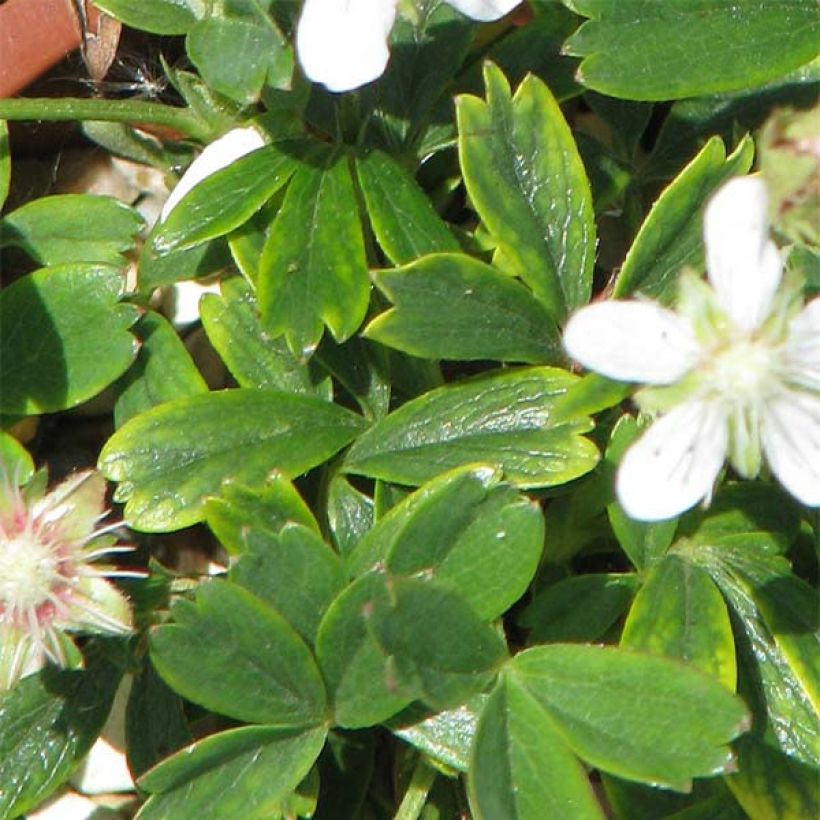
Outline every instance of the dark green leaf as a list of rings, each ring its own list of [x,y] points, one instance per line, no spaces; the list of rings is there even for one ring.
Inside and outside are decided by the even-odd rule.
[[[342,475],[335,475],[329,485],[327,507],[328,524],[339,553],[344,556],[348,555],[373,525],[374,517],[374,504],[371,498],[358,490]]]
[[[127,502],[125,514],[133,527],[149,531],[183,528],[202,519],[204,498],[217,492],[223,480],[229,477],[244,483],[260,482],[275,468],[287,476],[295,476],[323,462],[351,440],[364,425],[361,418],[337,406],[317,399],[267,390],[236,389],[169,402],[132,419],[108,441],[100,456],[100,467],[110,479],[120,482],[118,500]]]
[[[187,193],[153,234],[153,246],[159,254],[187,249],[230,232],[244,223],[265,204],[275,192],[285,185],[298,167],[298,155],[303,149],[303,143],[284,141],[257,149],[208,176]]]
[[[108,266],[75,264],[42,269],[21,278],[0,292],[0,411],[9,414],[33,414],[58,411],[74,406],[94,396],[123,373],[137,354],[137,341],[127,330],[139,316],[136,307],[117,304],[124,289],[124,279],[117,269]]]
[[[668,556],[651,568],[631,608],[621,636],[621,646],[673,658],[677,658],[698,668],[717,679],[732,692],[735,688],[737,672],[733,634],[726,605],[718,589],[705,571],[682,560],[673,554]]]
[[[365,330],[365,335],[381,343],[416,356],[437,359],[472,360],[490,359],[531,363],[559,363],[564,358],[554,321],[543,305],[522,285],[488,265],[461,254],[436,254],[425,257],[402,268],[376,272],[375,284],[395,306],[372,321]]]
[[[174,817],[224,818],[241,817],[245,820],[266,820],[277,815],[286,799],[310,770],[323,745],[326,733],[324,727],[300,732],[268,726],[247,726],[212,735],[186,748],[143,776],[140,782],[141,789],[154,793],[140,811],[143,820],[167,820]]]
[[[0,246],[13,246],[21,248],[36,262],[43,265],[59,265],[84,262],[123,266],[125,253],[134,247],[134,238],[144,221],[136,210],[111,197],[86,194],[64,194],[35,199],[5,216],[0,223]]]
[[[482,711],[472,752],[468,784],[471,807],[475,817],[490,820],[542,820],[547,817],[587,820],[602,820],[604,816],[582,764],[575,756],[545,709],[515,678],[504,676],[494,690]]]
[[[538,592],[519,618],[522,626],[531,630],[527,640],[529,644],[559,641],[587,642],[598,641],[626,611],[638,587],[637,577],[633,574],[615,574],[606,573],[580,575],[562,580]]]
[[[513,658],[509,672],[555,720],[562,735],[577,754],[590,765],[625,778],[687,791],[693,777],[716,775],[731,769],[734,760],[727,743],[748,727],[749,717],[742,702],[714,680],[680,663],[661,658],[608,647],[557,644],[529,649]]]
[[[260,326],[256,300],[250,288],[242,278],[234,277],[221,283],[222,297],[210,293],[201,300],[200,311],[203,325],[210,341],[241,387],[276,388],[287,392],[314,395],[329,401],[332,397],[332,385],[321,369],[314,364],[298,360],[288,348],[283,338],[271,338]]]
[[[493,235],[508,268],[528,284],[557,322],[564,318],[568,310],[588,302],[594,258],[595,242],[592,202],[588,181],[573,137],[551,92],[541,81],[531,75],[522,82],[513,98],[507,81],[498,69],[488,63],[485,69],[487,102],[468,95],[457,98],[460,158],[467,192],[483,223]]]
[[[740,3],[730,0],[635,0],[625,3],[614,0],[564,0],[574,11],[592,19],[580,28],[565,45],[565,53],[584,57],[577,75],[584,85],[613,96],[639,100],[661,100],[686,97],[758,85],[794,69],[817,56],[818,17],[815,0],[790,0],[784,3],[749,0]]]
[[[352,574],[363,574],[377,564],[384,565],[395,575],[422,577],[459,593],[483,619],[489,620],[503,613],[524,593],[536,570],[543,546],[543,520],[539,508],[506,485],[500,483],[500,474],[488,467],[469,467],[452,471],[433,480],[391,509],[363,539],[347,560]]]
[[[327,742],[318,763],[321,786],[318,805],[313,820],[354,820],[361,817],[362,806],[373,775],[376,733],[368,731],[355,732],[333,731],[328,734]]]
[[[507,657],[506,643],[493,628],[482,620],[462,596],[432,581],[386,576],[387,595],[375,601],[369,626],[385,654],[392,657],[400,685],[411,688],[419,698],[436,710],[452,708],[485,689]]]
[[[277,536],[272,537],[268,532],[246,525],[246,546],[238,562],[232,566],[229,576],[232,581],[248,589],[279,612],[308,643],[314,643],[320,620],[333,599],[344,588],[346,579],[341,561],[325,542],[311,530],[299,524],[287,523]]]
[[[546,486],[563,483],[590,471],[597,461],[597,452],[593,444],[580,435],[590,429],[592,423],[583,418],[555,426],[551,424],[552,406],[578,378],[567,372],[551,368],[527,368],[510,370],[432,390],[390,414],[358,439],[349,452],[345,462],[347,471],[408,485],[417,485],[449,469],[479,461],[497,463],[511,483],[524,487]]]
[[[63,672],[49,666],[44,672],[25,679],[14,688],[0,696],[0,816],[10,818],[18,817],[39,804],[67,779],[99,734],[108,715],[121,674],[105,657],[98,644],[88,644],[85,651],[86,670],[79,672]]]
[[[702,237],[702,209],[707,200],[716,189],[730,177],[744,174],[750,169],[754,152],[753,142],[748,138],[742,141],[734,153],[726,157],[724,145],[718,137],[710,140],[693,160],[687,165],[658,198],[643,223],[625,259],[614,285],[613,296],[618,299],[637,293],[669,303],[677,296],[677,278],[685,264],[696,268],[702,264],[704,255]]]
[[[378,602],[386,599],[388,595],[384,575],[370,573],[356,580],[332,603],[321,622],[316,643],[316,652],[332,703],[335,724],[343,727],[358,728],[374,725],[387,719],[408,705],[415,697],[415,692],[399,685],[393,663],[372,635],[368,624],[374,608]]]
[[[258,297],[263,327],[275,335],[284,332],[293,351],[306,358],[315,350],[326,324],[337,341],[343,341],[353,334],[363,319],[368,305],[369,279],[357,204],[347,158],[342,154],[312,166],[302,165],[294,176],[267,240],[260,265]]]
[[[212,580],[198,589],[195,602],[178,599],[172,610],[174,621],[155,630],[151,639],[151,659],[159,674],[183,696],[212,710],[247,722],[269,723],[281,727],[305,727],[319,724],[324,720],[325,691],[318,669],[308,648],[281,615],[243,588],[221,580]]]
[[[120,427],[131,418],[142,412],[167,401],[185,398],[207,392],[207,386],[186,348],[169,322],[159,314],[149,310],[135,326],[134,331],[141,344],[136,361],[117,384],[118,396],[114,409],[115,426]]]
[[[190,743],[192,739],[183,710],[183,701],[158,675],[146,655],[134,679],[127,706],[125,719],[126,745],[129,769],[134,777],[138,777],[173,752]]]
[[[458,243],[443,221],[434,210],[430,201],[414,180],[397,162],[384,152],[376,150],[357,160],[356,169],[373,230],[379,243],[391,261],[396,264],[405,264],[427,254],[441,252],[455,252],[459,250]]]
[[[199,18],[205,14],[207,6],[205,0],[141,0],[136,4],[129,0],[101,0],[95,5],[133,28],[161,35],[174,35],[185,34]]]
[[[153,244],[150,234],[140,255],[138,270],[138,286],[141,293],[149,294],[157,287],[188,279],[203,277],[219,272],[231,263],[231,258],[225,243],[219,240],[183,250],[159,254]]]
[[[251,531],[261,537],[276,538],[287,522],[300,524],[319,535],[320,530],[310,510],[292,484],[280,473],[275,471],[270,474],[262,487],[246,487],[229,480],[222,485],[220,494],[207,499],[204,509],[206,522],[230,555],[242,555],[249,546]]]

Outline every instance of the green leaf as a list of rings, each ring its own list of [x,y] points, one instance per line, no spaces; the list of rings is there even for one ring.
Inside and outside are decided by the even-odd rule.
[[[9,192],[11,173],[11,157],[9,145],[8,126],[4,120],[0,120],[0,210],[3,207]]]
[[[355,162],[357,174],[375,236],[390,260],[395,264],[405,264],[427,254],[441,252],[458,252],[459,245],[445,223],[435,211],[430,201],[412,177],[390,155],[375,149]]]
[[[134,238],[144,221],[137,211],[112,197],[87,194],[63,194],[35,199],[5,216],[0,222],[0,246],[19,247],[40,265],[59,265],[83,262],[122,266],[125,260],[124,254],[134,247]]]
[[[578,71],[578,79],[588,87],[612,96],[638,100],[664,100],[732,90],[760,84],[793,70],[817,56],[818,17],[815,0],[791,0],[787,3],[771,3],[764,0],[748,0],[739,3],[732,0],[631,0],[625,3],[614,0],[564,0],[576,12],[590,18],[565,44],[565,53],[585,57]]]
[[[119,394],[114,409],[115,426],[120,427],[131,418],[142,412],[167,401],[185,398],[207,392],[207,386],[187,350],[174,329],[164,317],[157,313],[150,311],[143,315],[133,329],[141,344],[135,362],[117,384]]]
[[[101,0],[96,5],[102,10],[133,28],[155,34],[166,35],[178,35],[187,33],[196,21],[206,13],[207,5],[206,0],[141,0],[137,5],[130,0]]]
[[[284,616],[306,642],[314,643],[320,621],[331,602],[344,587],[346,579],[341,561],[325,542],[311,530],[299,524],[289,523],[273,538],[268,532],[247,525],[246,546],[238,562],[231,567],[229,577],[235,583],[249,590]]]
[[[652,567],[629,612],[621,638],[621,646],[682,660],[717,679],[730,691],[735,691],[737,672],[733,634],[726,605],[718,589],[705,571],[682,560],[674,555],[670,555]]]
[[[614,285],[613,298],[622,298],[637,293],[669,303],[677,296],[677,280],[682,268],[686,265],[697,267],[702,264],[704,256],[702,237],[702,209],[711,194],[730,177],[744,174],[750,169],[754,153],[754,144],[750,138],[744,139],[732,155],[726,157],[724,144],[715,136],[668,186],[653,205],[628,252]]]
[[[383,575],[371,573],[356,580],[335,599],[323,617],[316,640],[316,653],[332,704],[334,723],[345,728],[360,728],[377,724],[396,714],[415,698],[415,692],[399,685],[392,660],[387,656],[369,629],[369,620],[376,603],[387,598],[388,590]]]
[[[184,712],[182,698],[167,686],[156,672],[148,657],[145,655],[134,678],[127,706],[125,719],[126,747],[129,769],[134,777],[138,777],[171,753],[190,743],[192,739]]]
[[[528,636],[528,644],[562,641],[589,642],[600,640],[628,608],[638,586],[637,577],[633,574],[595,573],[567,578],[537,592],[519,619],[522,626],[531,630]]]
[[[26,484],[34,474],[34,462],[32,457],[25,448],[15,437],[3,430],[0,430],[0,482],[9,481],[19,486]]]
[[[734,760],[727,743],[747,728],[749,719],[742,701],[730,693],[720,683],[678,662],[615,648],[565,644],[532,648],[514,657],[508,673],[526,689],[552,717],[565,740],[586,763],[618,776],[682,791],[688,790],[693,777],[711,776],[731,769]]]
[[[522,285],[488,265],[463,254],[437,254],[428,256],[399,269],[378,271],[375,276],[375,284],[395,306],[371,321],[364,332],[367,337],[412,355],[434,359],[477,360],[489,359],[530,363],[561,362],[564,356],[553,319],[541,303]]]
[[[503,613],[524,593],[536,570],[543,546],[543,519],[539,508],[501,481],[500,474],[489,467],[473,466],[452,471],[433,480],[394,507],[368,532],[348,558],[348,567],[353,574],[361,575],[377,565],[384,565],[394,576],[423,577],[460,594],[483,619],[490,620]]]
[[[596,798],[584,768],[568,746],[546,710],[514,677],[504,676],[493,691],[482,712],[472,752],[468,784],[471,810],[476,818],[482,820],[542,820],[546,817],[560,817],[581,820],[603,820],[604,814]]]
[[[153,247],[160,254],[187,249],[228,233],[242,225],[266,203],[274,193],[286,184],[299,165],[298,157],[304,148],[304,143],[295,141],[285,142],[264,146],[243,156],[204,179],[185,195],[153,234]]]
[[[277,814],[284,802],[309,771],[324,744],[326,733],[324,727],[301,732],[266,726],[247,726],[218,733],[195,743],[166,760],[141,778],[139,787],[153,793],[140,812],[143,820],[165,820],[172,817],[241,817],[250,820],[265,820]]]
[[[738,757],[738,771],[726,778],[726,782],[749,818],[776,818],[786,820],[817,817],[820,813],[820,794],[817,787],[817,770],[788,757],[756,736],[752,735],[740,739],[736,745]]]
[[[223,484],[219,495],[207,499],[204,509],[206,522],[228,553],[235,556],[243,554],[249,546],[251,531],[260,537],[276,538],[288,522],[299,524],[320,535],[320,530],[312,513],[295,488],[279,471],[269,474],[263,487],[246,487],[229,480]]]
[[[137,355],[137,341],[127,330],[139,316],[136,307],[117,304],[124,290],[124,279],[116,268],[102,265],[75,264],[42,269],[21,278],[0,292],[0,412],[8,414],[34,414],[58,411],[77,405],[96,395],[125,371]]]
[[[66,780],[97,738],[108,715],[121,674],[106,658],[99,641],[85,647],[86,670],[79,672],[58,671],[50,666],[39,674],[28,677],[0,697],[0,816],[11,818],[19,816],[34,808]]]
[[[292,351],[306,358],[315,350],[326,324],[337,341],[343,341],[353,334],[363,319],[368,306],[369,279],[355,193],[346,155],[340,154],[312,166],[304,165],[294,175],[281,208],[271,228],[260,263],[258,296],[263,328],[274,335],[284,332]]]
[[[153,238],[150,233],[140,255],[138,270],[138,286],[141,293],[148,295],[157,287],[188,279],[208,276],[219,272],[231,263],[231,257],[224,242],[216,241],[195,246],[188,249],[159,254],[153,244]],[[160,226],[156,226],[154,230],[158,230]]]
[[[100,456],[100,468],[111,480],[122,482],[116,494],[119,501],[128,501],[125,513],[132,527],[149,532],[183,528],[203,519],[203,499],[217,493],[223,480],[229,477],[247,483],[261,482],[274,467],[290,478],[318,465],[348,443],[364,427],[361,417],[332,404],[313,398],[286,394],[272,390],[233,389],[166,403],[129,421],[109,439]]]
[[[457,97],[460,158],[467,192],[482,221],[495,238],[503,258],[513,273],[522,278],[558,322],[562,320],[570,310],[589,301],[595,249],[595,234],[591,194],[584,168],[571,133],[559,107],[547,86],[533,76],[527,76],[511,99],[509,85],[499,70],[488,63],[485,68],[487,102],[468,95]]]
[[[216,16],[226,8],[218,6],[213,14],[197,22],[187,33],[185,50],[203,78],[210,87],[241,105],[248,105],[257,101],[266,82],[275,87],[289,88],[293,65],[293,53],[271,17],[256,4],[245,4],[248,13],[243,18]]]
[[[566,372],[552,368],[529,368],[509,370],[433,390],[399,408],[359,437],[347,455],[344,466],[347,471],[398,483],[416,486],[446,470],[478,461],[499,464],[509,482],[522,487],[548,486],[563,483],[590,471],[597,461],[597,452],[593,444],[580,435],[590,429],[592,423],[584,418],[553,426],[551,422],[552,405],[578,378]]]
[[[331,479],[328,490],[327,511],[328,524],[338,551],[343,556],[350,554],[364,535],[372,528],[374,519],[374,506],[373,499],[358,490],[342,475],[336,475]]]
[[[247,722],[269,723],[281,727],[302,727],[320,724],[324,720],[325,691],[318,669],[308,648],[281,615],[243,588],[221,580],[212,580],[198,589],[195,601],[178,600],[172,608],[173,622],[158,627],[151,635],[151,661],[164,680],[186,698],[216,712]]]
[[[221,282],[222,295],[206,294],[200,302],[200,315],[209,340],[241,387],[276,388],[286,392],[318,396],[328,401],[332,399],[332,384],[323,371],[312,362],[306,363],[297,359],[290,351],[282,337],[271,338],[261,329],[256,301],[252,291],[245,281],[237,276]]]
[[[487,699],[486,694],[477,694],[461,705],[454,709],[431,713],[418,704],[413,704],[387,723],[387,727],[397,736],[424,752],[428,756],[457,771],[467,772],[469,768],[469,758],[479,718]]]
[[[392,657],[399,685],[413,690],[420,699],[436,710],[453,708],[487,687],[507,657],[506,643],[496,630],[482,620],[462,596],[432,581],[386,576],[387,595],[375,600],[369,624],[375,637],[385,654]]]

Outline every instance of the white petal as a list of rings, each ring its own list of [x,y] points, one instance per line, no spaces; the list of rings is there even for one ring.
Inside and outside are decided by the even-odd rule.
[[[206,147],[187,169],[165,202],[160,215],[160,222],[164,222],[183,197],[195,186],[213,173],[226,167],[241,157],[265,145],[262,135],[253,127],[233,129]]]
[[[805,386],[815,390],[820,390],[820,296],[807,304],[798,316],[793,319],[789,326],[789,334],[783,350],[784,356],[783,376],[787,381]]]
[[[768,197],[765,184],[760,177],[749,176],[732,179],[721,187],[707,205],[704,216],[704,235],[708,276],[722,306],[740,330],[748,331],[758,327],[768,314],[774,294],[780,282],[783,265],[780,253],[768,237]]]
[[[718,403],[692,401],[683,403],[655,422],[623,456],[616,478],[616,490],[619,501],[628,515],[634,519],[652,521],[664,520],[678,515],[710,495],[716,478],[726,457],[727,445],[727,428],[723,412]]]
[[[383,73],[389,57],[387,40],[395,19],[397,0],[305,0],[296,35],[296,50],[305,75],[313,81],[324,84],[330,91],[339,92],[351,90],[374,80]]]
[[[651,302],[623,301],[606,301],[589,305],[579,310],[570,318],[563,335],[564,346],[570,356],[588,368],[616,380],[640,382],[661,385],[675,382],[694,366],[700,356],[700,349],[688,320]]]
[[[811,506],[820,506],[820,396],[797,391],[787,390],[777,397],[767,402],[764,410],[761,434],[764,452],[771,470],[783,486],[802,503]]]
[[[520,4],[521,0],[445,0],[448,4],[470,18],[481,21],[488,21],[495,20],[505,15]]]

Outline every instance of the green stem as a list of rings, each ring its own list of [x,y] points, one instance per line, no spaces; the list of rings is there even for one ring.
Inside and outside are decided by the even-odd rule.
[[[69,98],[14,98],[0,100],[0,119],[9,120],[70,121],[87,120],[149,124],[165,126],[193,138],[206,141],[211,137],[211,131],[207,124],[189,109],[170,106],[158,103],[135,100],[116,100]]]
[[[426,761],[423,755],[420,755],[412,775],[411,780],[393,820],[417,820],[427,801],[427,797],[435,779],[437,772]]]

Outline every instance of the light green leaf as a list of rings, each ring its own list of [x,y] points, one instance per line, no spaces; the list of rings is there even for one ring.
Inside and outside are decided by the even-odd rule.
[[[598,459],[594,444],[581,436],[592,424],[585,418],[551,426],[552,406],[576,380],[575,376],[555,368],[529,368],[510,370],[435,389],[406,404],[375,425],[358,439],[347,455],[344,466],[347,471],[398,483],[416,486],[448,469],[476,462],[491,462],[503,468],[506,480],[521,487],[549,486],[566,482],[591,470]]]
[[[726,690],[720,683],[678,662],[615,648],[586,645],[556,644],[532,648],[514,657],[508,673],[549,713],[567,743],[586,763],[621,777],[684,791],[690,788],[691,778],[721,774],[732,767],[733,757],[727,744],[748,727],[749,718],[742,701]]]
[[[197,20],[206,14],[208,0],[141,0],[136,4],[131,0],[102,0],[94,5],[133,28],[155,34],[166,35],[176,35],[185,34]]]
[[[241,387],[276,388],[289,393],[312,395],[331,401],[333,385],[322,369],[312,361],[308,364],[297,359],[281,337],[272,338],[261,329],[256,300],[250,288],[239,276],[221,282],[222,295],[206,294],[200,302],[200,315],[209,340]]]
[[[237,563],[232,566],[229,575],[231,581],[249,590],[280,613],[306,642],[313,644],[320,621],[331,602],[344,588],[346,579],[342,563],[329,546],[314,532],[299,524],[288,523],[274,536],[264,530],[246,525],[245,548]]]
[[[765,0],[662,0],[628,0],[564,0],[565,4],[578,13],[590,18],[565,44],[565,53],[585,57],[578,71],[578,79],[586,86],[612,96],[640,100],[664,100],[737,89],[764,83],[798,67],[816,56],[819,26],[815,0],[790,0],[784,3],[772,3]]]
[[[121,483],[116,498],[127,502],[125,514],[131,526],[148,532],[182,528],[203,519],[203,499],[217,493],[224,478],[249,483],[260,482],[275,468],[287,476],[295,476],[321,463],[347,444],[364,426],[362,418],[340,407],[317,399],[269,390],[238,389],[218,392],[166,403],[131,420],[108,441],[100,456],[100,469],[111,479]]]
[[[677,297],[677,279],[684,265],[696,267],[702,265],[704,255],[702,237],[702,209],[708,199],[720,185],[732,176],[745,174],[750,169],[754,153],[754,144],[750,138],[744,139],[732,155],[726,157],[724,144],[715,136],[668,186],[656,201],[642,225],[624,261],[613,288],[613,298],[622,298],[637,293],[669,303]]]
[[[470,805],[476,820],[542,820],[547,817],[568,818],[575,820],[602,820],[604,815],[592,789],[584,767],[575,756],[543,707],[514,677],[504,676],[490,696],[481,714],[472,752],[468,783]]]
[[[18,208],[0,220],[0,246],[20,247],[36,262],[42,265],[56,265],[85,262],[122,266],[125,260],[124,253],[134,248],[134,239],[144,221],[137,211],[112,197],[87,194],[62,194],[36,199]]]
[[[427,254],[441,252],[458,252],[459,245],[445,223],[434,210],[430,201],[412,177],[389,155],[379,150],[375,150],[356,160],[357,174],[373,229],[379,244],[394,264],[405,264]]]
[[[277,815],[290,794],[308,773],[324,744],[326,733],[324,728],[301,731],[265,726],[246,726],[212,735],[191,745],[164,761],[140,779],[140,788],[153,793],[140,812],[142,820],[165,820],[172,817],[224,818],[241,817],[247,820],[266,820]]]
[[[591,195],[584,168],[571,133],[559,107],[546,85],[532,75],[525,78],[512,98],[507,81],[498,69],[488,63],[485,68],[487,102],[468,95],[457,98],[460,161],[469,198],[497,243],[504,260],[514,274],[522,278],[558,322],[562,320],[570,310],[589,301],[596,238]]]
[[[32,457],[21,443],[13,436],[4,430],[0,430],[0,484],[8,481],[20,486],[26,484],[34,474],[34,462]]]
[[[364,332],[366,336],[388,346],[416,356],[435,359],[478,360],[490,359],[538,364],[562,362],[564,356],[554,321],[542,304],[522,285],[488,265],[463,254],[434,254],[398,269],[378,271],[375,276],[375,284],[396,306],[372,320]]]
[[[121,272],[106,265],[73,264],[42,269],[21,278],[0,292],[0,412],[8,414],[34,414],[57,411],[75,406],[96,395],[124,372],[137,355],[137,341],[127,330],[137,318],[139,312],[133,306],[117,304],[125,285]]]
[[[368,306],[369,280],[357,204],[347,158],[343,153],[313,166],[303,165],[296,173],[288,189],[282,206],[271,228],[260,263],[258,295],[263,327],[274,336],[284,332],[291,350],[306,359],[315,350],[326,324],[337,341],[343,341],[353,334],[363,319]]]
[[[483,619],[490,620],[503,613],[524,593],[536,570],[543,546],[543,519],[539,508],[501,481],[500,473],[488,467],[474,466],[455,470],[432,480],[393,508],[368,532],[348,558],[348,567],[352,574],[361,575],[377,565],[384,566],[395,576],[422,577],[459,593]]]
[[[184,697],[211,710],[243,721],[273,724],[280,727],[301,727],[317,725],[324,720],[325,691],[318,669],[307,646],[282,616],[242,587],[220,580],[212,580],[198,589],[195,601],[177,600],[172,609],[173,621],[154,630],[151,637],[151,660],[162,678]]]
[[[718,589],[705,571],[682,560],[673,554],[652,567],[630,610],[622,633],[620,646],[678,659],[690,664],[717,679],[731,691],[735,690],[737,671],[733,633],[726,605]]]
[[[170,400],[186,398],[207,392],[207,386],[187,350],[174,329],[166,319],[156,312],[148,311],[136,325],[134,331],[141,344],[136,361],[116,385],[119,393],[114,409],[115,426],[119,427],[139,413]]]
[[[243,156],[204,179],[183,197],[164,222],[159,224],[153,235],[153,248],[160,254],[188,249],[238,228],[262,207],[274,193],[286,184],[299,165],[299,156],[304,150],[304,143],[297,141],[285,141],[262,147]]]
[[[206,522],[228,553],[235,556],[243,554],[250,544],[250,532],[275,539],[288,522],[299,524],[320,535],[320,529],[309,508],[293,485],[277,470],[268,475],[265,485],[259,487],[246,487],[229,480],[223,484],[219,495],[208,498],[204,506]]]
[[[635,574],[593,573],[567,578],[537,592],[519,619],[522,626],[531,630],[528,636],[528,644],[562,641],[589,642],[600,640],[627,609],[638,587],[638,580]]]
[[[11,171],[11,157],[9,145],[8,126],[4,120],[0,120],[0,209],[2,209],[8,195],[10,183]]]

